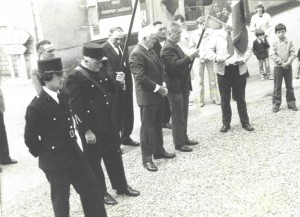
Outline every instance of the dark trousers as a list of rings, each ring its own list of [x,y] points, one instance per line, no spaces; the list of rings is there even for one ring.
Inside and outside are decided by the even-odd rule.
[[[69,209],[70,185],[72,185],[76,191],[80,196],[81,201],[84,213],[86,217],[105,217],[107,216],[105,208],[103,202],[103,197],[104,193],[102,188],[100,190],[98,182],[90,167],[87,162],[84,162],[65,169],[49,171],[44,171],[48,180],[50,184],[51,192],[51,198],[54,211],[55,217],[69,217]]]
[[[282,82],[283,78],[284,78],[286,89],[287,89],[286,94],[286,100],[288,105],[291,106],[295,106],[295,98],[294,91],[292,83],[292,69],[290,66],[289,69],[284,69],[280,67],[275,67],[274,70],[274,81],[273,102],[273,106],[280,106],[282,101],[282,95],[281,97],[282,91]]]
[[[165,124],[170,122],[171,114],[170,105],[169,101],[167,97],[166,96],[163,100],[163,111],[162,120],[162,124]]]
[[[119,145],[124,142],[125,144],[130,138],[130,136],[133,130],[134,120],[134,119],[133,96],[131,92],[125,91],[120,93],[120,95],[117,100],[119,101],[117,103],[115,100],[115,104],[117,108],[113,109],[113,117],[112,117],[114,125],[118,132],[120,132],[121,142]]]
[[[185,145],[186,140],[188,139],[187,132],[188,109],[189,99],[189,94],[190,90],[188,85],[183,85],[183,91],[180,93],[176,93],[170,92],[168,93],[168,97],[171,108],[172,126],[173,126],[172,130],[173,142],[176,146],[180,146]]]
[[[249,119],[247,111],[247,107],[245,99],[245,91],[247,80],[247,74],[239,75],[239,67],[236,65],[232,66],[225,66],[225,74],[221,75],[217,74],[218,81],[220,94],[221,98],[222,118],[223,125],[229,125],[231,122],[232,112],[230,103],[231,95],[231,89],[235,95],[235,99],[237,103],[238,113],[240,118],[240,122],[244,125],[245,124],[249,124]]]
[[[140,135],[140,139],[142,155],[142,162],[144,163],[148,162],[152,162],[152,154],[159,154],[164,152],[163,144],[162,127],[161,123],[162,113],[162,105],[163,107],[162,101],[160,104],[147,106],[140,106],[141,124]]]
[[[120,139],[116,132],[112,130],[108,131],[103,131],[99,132],[93,131],[96,136],[96,144],[87,144],[84,135],[80,135],[83,146],[83,149],[91,168],[100,184],[100,188],[107,190],[103,170],[101,164],[101,160],[103,159],[106,169],[108,175],[111,183],[112,188],[117,190],[121,190],[127,187],[127,183],[122,159],[121,154],[119,147]]]
[[[9,150],[7,137],[5,125],[4,120],[4,116],[2,112],[0,112],[0,164],[4,162],[10,161],[11,160],[9,154]]]

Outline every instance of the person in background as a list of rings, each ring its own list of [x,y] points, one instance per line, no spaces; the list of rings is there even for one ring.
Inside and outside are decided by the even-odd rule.
[[[298,109],[295,102],[296,100],[295,96],[292,82],[293,78],[292,73],[292,63],[296,56],[294,47],[293,42],[286,37],[286,25],[280,23],[275,26],[275,33],[277,36],[277,40],[272,43],[270,49],[270,56],[274,63],[274,88],[272,101],[273,107],[273,112],[276,113],[279,111],[281,105],[282,99],[282,81],[284,78],[286,87],[286,98],[288,109],[295,111],[299,110]]]
[[[298,62],[297,70],[296,79],[299,79],[300,73],[300,47],[297,54]]]
[[[250,125],[245,98],[245,93],[247,81],[247,76],[248,72],[246,64],[252,54],[252,50],[249,46],[244,54],[239,53],[234,47],[231,34],[232,30],[231,26],[224,24],[221,30],[216,30],[214,36],[210,42],[208,46],[208,54],[210,59],[214,61],[214,69],[217,76],[219,87],[220,94],[221,98],[222,120],[223,125],[219,131],[226,134],[231,127],[232,112],[230,103],[231,95],[231,90],[235,95],[235,99],[237,103],[238,112],[241,124],[244,129],[248,131],[252,131],[255,129]]]
[[[120,132],[121,138],[121,144],[125,145],[134,146],[139,146],[139,143],[135,141],[130,137],[132,133],[133,129],[134,121],[133,96],[133,88],[132,77],[128,60],[128,55],[126,55],[123,67],[120,68],[120,64],[122,56],[124,53],[120,45],[124,37],[124,33],[121,27],[111,27],[109,34],[109,38],[103,45],[103,50],[104,54],[108,59],[106,60],[107,68],[107,75],[116,83],[116,74],[121,71],[125,74],[125,80],[124,91],[120,91],[118,96],[115,94],[112,95],[114,104],[113,107],[116,106],[116,111],[112,111],[112,116],[116,129]],[[116,100],[115,97],[119,97]]]
[[[68,95],[62,90],[64,82],[62,63],[60,58],[54,58],[52,59],[38,61],[38,67],[42,89],[39,95],[34,98],[27,108],[25,119],[26,120],[25,131],[25,143],[28,148],[30,153],[35,157],[39,157],[39,167],[43,170],[50,185],[52,203],[55,217],[69,217],[70,207],[69,201],[70,193],[70,185],[72,185],[80,197],[85,217],[105,217],[107,216],[103,201],[104,189],[100,189],[98,182],[77,142],[68,100]]]
[[[220,100],[219,100],[217,84],[216,80],[216,76],[213,70],[213,61],[208,59],[206,54],[207,52],[207,46],[211,37],[212,31],[212,29],[206,28],[200,45],[199,57],[196,58],[194,62],[194,71],[199,71],[200,83],[200,95],[199,106],[202,107],[204,106],[204,101],[205,97],[204,92],[205,88],[204,83],[204,77],[205,67],[207,70],[209,81],[210,98],[212,103],[219,105],[220,105]],[[197,20],[198,29],[194,30],[192,33],[191,38],[191,42],[190,47],[196,48],[197,46],[206,21],[204,17],[199,17]]]
[[[172,126],[172,133],[174,145],[176,150],[183,152],[191,152],[193,149],[188,146],[199,144],[198,142],[188,138],[187,131],[189,96],[191,88],[192,90],[190,71],[190,65],[194,58],[198,56],[199,49],[197,49],[189,55],[185,54],[178,44],[179,40],[180,41],[182,29],[181,25],[175,22],[171,22],[168,26],[167,33],[167,40],[163,46],[161,52],[161,58],[165,67],[166,75],[166,83],[168,90],[168,98],[171,106]]]
[[[271,17],[267,12],[266,14],[266,9],[262,1],[258,1],[256,5],[255,6],[256,13],[251,17],[250,27],[250,31],[254,32],[254,34],[257,29],[262,29],[265,33],[265,37],[269,37],[272,29],[271,18]]]
[[[153,49],[153,45],[157,39],[155,34],[156,32],[155,26],[151,25],[143,28],[139,31],[138,38],[139,42],[131,52],[129,60],[132,72],[135,79],[137,102],[140,108],[141,120],[140,138],[141,144],[143,166],[149,171],[154,172],[158,171],[158,167],[154,164],[153,159],[162,159],[160,158],[168,159],[176,157],[175,153],[169,153],[164,149],[163,144],[162,126],[161,124],[163,104],[163,99],[168,93],[168,89],[163,84],[163,66],[159,58],[155,53]]]
[[[125,172],[120,149],[120,136],[118,132],[115,128],[111,116],[111,102],[109,97],[109,93],[114,91],[116,85],[120,85],[120,90],[124,92],[125,76],[123,72],[118,72],[116,76],[116,83],[105,74],[107,73],[104,61],[107,59],[104,55],[103,46],[93,42],[88,42],[83,45],[83,59],[78,67],[75,68],[67,78],[66,85],[66,89],[70,96],[70,106],[72,110],[73,116],[76,121],[84,152],[91,167],[99,182],[101,189],[105,189],[104,202],[107,205],[116,205],[117,201],[107,192],[106,182],[102,182],[104,175],[101,163],[103,159],[111,184],[112,188],[117,191],[117,195],[125,195],[133,197],[140,195],[140,192],[133,189],[127,183]]]
[[[17,161],[11,158],[9,153],[9,149],[7,136],[5,124],[4,119],[5,105],[4,101],[4,97],[3,93],[1,89],[1,79],[0,81],[0,164],[4,165],[13,164],[17,163]],[[1,169],[0,167],[0,171],[1,173]]]
[[[156,39],[156,40],[152,48],[158,57],[160,58],[160,55],[161,49],[166,40],[167,37],[166,32],[166,28],[164,24],[160,21],[155,21],[157,22],[152,23],[156,30],[156,35],[155,33]],[[164,97],[163,100],[163,107],[162,126],[163,128],[172,129],[172,124],[170,123],[171,113],[169,101],[167,97]],[[163,83],[164,87],[166,85],[164,81]],[[164,73],[164,79],[162,80],[165,80],[165,75]]]
[[[54,58],[55,56],[54,51],[55,53],[55,48],[53,44],[49,41],[47,40],[43,40],[39,42],[38,42],[36,46],[36,50],[38,54],[38,59],[41,60],[45,60]],[[31,77],[33,85],[38,95],[40,94],[42,90],[42,86],[40,83],[40,74],[37,69],[33,69],[32,74],[31,72]]]
[[[261,80],[270,79],[268,80],[273,80],[273,77],[270,69],[269,60],[269,54],[268,50],[270,46],[266,37],[265,36],[264,30],[260,29],[257,29],[255,32],[256,37],[257,37],[255,41],[253,41],[253,45],[252,49],[254,54],[257,58],[258,59],[259,67],[260,72]]]

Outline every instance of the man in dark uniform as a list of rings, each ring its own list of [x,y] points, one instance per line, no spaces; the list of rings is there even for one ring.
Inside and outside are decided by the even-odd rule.
[[[117,83],[109,79],[106,75],[106,69],[102,64],[103,58],[107,59],[103,54],[103,49],[101,45],[91,42],[83,45],[83,59],[81,63],[67,78],[66,87],[70,95],[70,105],[77,124],[78,130],[82,143],[84,152],[89,162],[94,173],[99,180],[104,180],[104,176],[101,164],[102,157],[113,189],[117,190],[117,194],[124,194],[130,196],[138,196],[140,193],[127,185],[120,149],[120,137],[113,125],[111,114],[111,103],[108,96],[109,92],[114,90],[116,85],[124,85],[124,72],[118,72],[116,76]],[[118,202],[106,191],[104,198],[104,203],[110,205],[114,205]],[[106,189],[105,182],[101,187]],[[120,87],[122,91],[124,89]]]
[[[120,69],[120,64],[122,56],[124,52],[120,47],[121,41],[124,37],[124,33],[121,27],[111,27],[108,40],[103,44],[103,49],[104,55],[108,58],[106,62],[108,75],[112,80],[116,82],[116,74],[119,72],[124,72],[125,76],[125,82],[124,91],[120,91],[117,95],[117,93],[113,94],[114,109],[112,114],[113,122],[116,128],[121,134],[121,143],[124,145],[137,146],[140,144],[133,140],[130,136],[133,130],[134,120],[133,97],[133,90],[132,77],[128,61],[128,55],[125,56],[125,63]]]
[[[31,154],[35,157],[39,157],[39,166],[44,172],[50,184],[53,209],[56,217],[69,217],[69,207],[70,187],[71,183],[80,196],[85,216],[94,217],[103,217],[107,216],[103,201],[104,189],[99,188],[99,184],[76,140],[72,119],[68,103],[68,96],[62,91],[64,79],[63,75],[61,59],[57,58],[49,60],[38,60],[38,67],[43,88],[40,95],[34,98],[28,107],[25,118],[26,119],[25,134],[25,143],[28,147]],[[98,180],[102,182],[105,180]]]

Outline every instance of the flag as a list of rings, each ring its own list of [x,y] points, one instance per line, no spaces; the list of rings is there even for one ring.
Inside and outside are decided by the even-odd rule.
[[[233,43],[236,49],[241,53],[245,53],[248,47],[248,31],[246,26],[247,24],[247,20],[250,15],[249,9],[248,2],[247,0],[238,0],[236,1],[232,1],[232,25],[233,29],[232,33],[233,39]]]
[[[218,29],[222,28],[222,24],[226,24],[232,26],[233,28],[232,34],[233,38],[233,43],[235,47],[240,53],[244,53],[247,49],[248,45],[248,31],[246,26],[250,16],[248,1],[246,0],[214,0],[212,4],[211,8],[205,27],[207,28]]]

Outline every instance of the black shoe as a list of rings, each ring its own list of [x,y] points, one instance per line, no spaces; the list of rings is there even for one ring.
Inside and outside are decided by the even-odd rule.
[[[158,154],[154,154],[153,157],[155,159],[162,159],[163,158],[168,159],[176,157],[176,154],[174,153],[169,153],[165,151],[162,153]]]
[[[135,197],[140,195],[140,192],[136,190],[132,189],[132,186],[131,188],[128,184],[126,188],[121,190],[117,190],[117,194],[119,195],[123,195],[126,194],[124,195]]]
[[[288,109],[290,109],[294,111],[297,111],[299,109],[295,106],[288,106]]]
[[[141,144],[133,140],[129,137],[127,140],[122,141],[123,146],[124,145],[131,146],[138,146]]]
[[[17,163],[17,161],[13,159],[10,159],[7,161],[0,162],[0,164],[4,165],[15,164]]]
[[[193,149],[185,145],[181,145],[183,146],[175,146],[175,149],[180,151],[183,152],[192,152],[193,150]]]
[[[188,140],[184,143],[189,146],[197,145],[198,143],[198,141],[187,139]]]
[[[279,111],[279,107],[278,106],[274,106],[272,110],[274,113],[280,112]]]
[[[109,205],[114,205],[118,204],[118,203],[107,191],[104,196],[104,204]]]
[[[242,126],[245,130],[250,131],[254,131],[254,128],[249,124],[243,124]]]
[[[146,162],[148,163],[144,163],[143,166],[149,171],[154,172],[158,171],[158,169],[156,165],[152,162]]]
[[[220,132],[227,133],[225,132],[229,132],[227,131],[231,128],[230,125],[223,125],[221,129],[220,128]]]
[[[172,129],[172,124],[168,123],[163,123],[162,126],[162,128]]]

